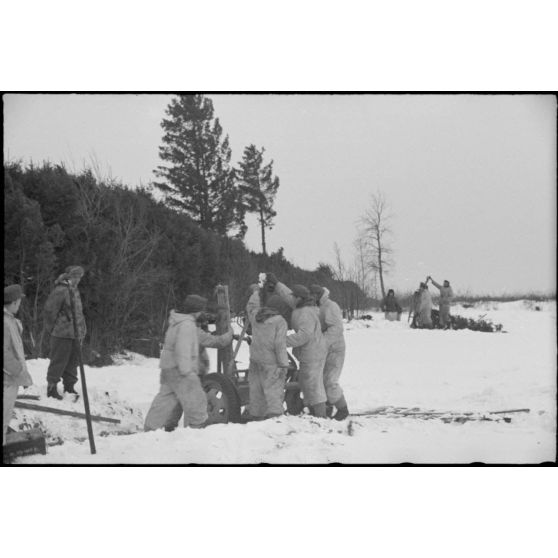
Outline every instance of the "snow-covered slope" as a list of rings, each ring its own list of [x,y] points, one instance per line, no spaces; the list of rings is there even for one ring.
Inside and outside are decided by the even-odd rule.
[[[76,441],[75,431],[64,445],[49,448],[48,455],[20,459],[26,463],[377,463],[437,463],[464,462],[531,463],[555,459],[556,411],[556,303],[545,303],[538,312],[531,303],[521,301],[509,303],[490,303],[474,308],[455,307],[454,312],[475,319],[481,315],[503,325],[507,333],[410,330],[406,322],[386,322],[381,314],[374,313],[372,321],[354,321],[346,325],[347,357],[341,381],[352,413],[360,413],[384,405],[462,412],[486,412],[529,407],[530,412],[505,415],[512,422],[490,421],[444,422],[438,419],[425,420],[413,417],[359,416],[340,423],[308,417],[287,416],[258,423],[215,425],[202,430],[179,429],[172,433],[156,432],[117,436],[98,437],[103,426],[93,424],[97,437],[97,454],[91,457],[87,441]],[[98,369],[86,368],[88,384],[95,393],[107,392],[145,414],[158,388],[158,361],[130,354],[115,365]],[[48,360],[29,361],[31,375],[43,390]],[[240,363],[247,363],[247,350],[240,352]],[[80,425],[86,437],[84,420]]]

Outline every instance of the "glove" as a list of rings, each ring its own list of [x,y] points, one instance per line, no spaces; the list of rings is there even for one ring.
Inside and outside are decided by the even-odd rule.
[[[274,286],[277,284],[278,280],[276,276],[272,273],[266,273],[266,279],[267,283]]]

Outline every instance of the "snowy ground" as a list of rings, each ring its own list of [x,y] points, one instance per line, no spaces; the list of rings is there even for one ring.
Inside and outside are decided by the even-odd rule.
[[[215,425],[202,430],[180,428],[173,432],[140,432],[141,418],[132,412],[126,425],[129,435],[108,435],[106,426],[95,424],[97,455],[90,455],[84,421],[75,421],[63,431],[64,444],[50,447],[47,455],[22,458],[21,463],[327,463],[335,462],[346,463],[536,463],[556,460],[556,302],[539,304],[539,312],[532,303],[519,301],[510,303],[491,303],[469,309],[454,307],[453,313],[476,318],[482,315],[504,325],[505,333],[410,330],[406,322],[386,322],[381,314],[373,314],[373,321],[354,321],[346,326],[347,356],[341,381],[352,413],[359,413],[384,405],[448,411],[484,413],[506,409],[529,408],[531,412],[505,415],[512,422],[494,421],[444,422],[438,419],[425,420],[412,417],[356,416],[342,422],[302,417],[287,416],[258,423]],[[158,360],[133,355],[131,360],[121,360],[117,365],[101,368],[86,368],[87,381],[100,414],[108,412],[101,396],[107,392],[124,401],[144,416],[158,388]],[[44,382],[48,360],[29,361],[30,371],[40,391],[45,389]],[[247,353],[240,352],[241,360],[246,360]]]

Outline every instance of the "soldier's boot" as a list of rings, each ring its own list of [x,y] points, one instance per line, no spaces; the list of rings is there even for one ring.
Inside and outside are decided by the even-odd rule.
[[[311,406],[311,414],[316,417],[319,418],[326,418],[326,404],[324,401],[323,403],[319,403],[315,405]]]
[[[58,391],[57,388],[57,383],[48,383],[47,388],[47,397],[51,397],[62,401],[63,397]]]
[[[337,411],[333,418],[336,420],[340,421],[345,419],[349,416],[349,412],[347,404],[343,395],[335,404]]]

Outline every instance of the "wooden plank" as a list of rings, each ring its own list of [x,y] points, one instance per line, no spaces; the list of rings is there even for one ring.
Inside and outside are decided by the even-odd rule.
[[[16,400],[15,407],[24,409],[50,413],[84,419],[87,416],[83,413],[55,408]],[[98,422],[107,422],[115,424],[120,424],[121,421],[118,419],[96,415],[91,415],[91,420]]]
[[[219,335],[226,333],[230,326],[230,310],[228,290],[228,285],[218,285],[216,289],[218,309],[216,324],[216,333]],[[222,349],[218,349],[218,372],[223,372],[228,375],[231,375],[234,370],[234,365],[231,367],[230,363],[232,359],[232,348],[230,345]]]
[[[491,411],[490,414],[503,414],[521,412],[530,412],[530,409],[526,408],[523,408],[519,409],[514,409],[498,411]]]
[[[31,400],[40,400],[40,396],[38,395],[24,394],[21,394],[17,395],[17,400],[22,400],[26,399]]]

